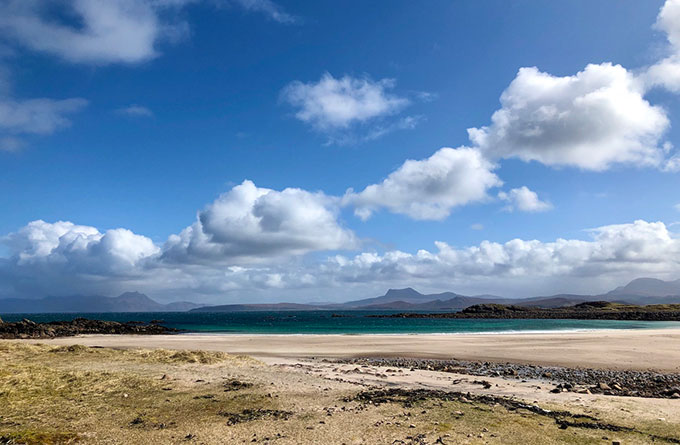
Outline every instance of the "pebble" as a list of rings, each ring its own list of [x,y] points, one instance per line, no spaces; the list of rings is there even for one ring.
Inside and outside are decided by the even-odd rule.
[[[680,399],[680,374],[666,374],[649,371],[585,369],[504,363],[481,362],[457,360],[444,360],[401,358],[361,358],[340,360],[336,362],[360,365],[385,366],[392,370],[396,367],[413,370],[420,369],[482,376],[530,379],[542,379],[556,382],[561,389],[584,394],[595,393],[613,395]]]

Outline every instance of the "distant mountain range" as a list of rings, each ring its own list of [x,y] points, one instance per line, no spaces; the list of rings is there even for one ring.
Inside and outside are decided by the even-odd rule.
[[[431,294],[422,294],[413,288],[389,289],[384,296],[346,302],[342,304],[297,304],[289,303],[267,304],[239,304],[201,307],[191,311],[195,312],[228,312],[251,311],[292,310],[376,310],[419,311],[457,311],[476,304],[491,303],[547,308],[555,308],[573,305],[589,301],[608,301],[642,305],[649,304],[680,303],[680,280],[666,281],[649,278],[640,278],[605,294],[590,295],[562,294],[529,298],[507,298],[491,295],[466,296],[450,292]]]
[[[41,299],[19,299],[15,298],[5,299],[0,299],[0,313],[60,313],[83,312],[97,313],[116,312],[181,312],[190,310],[202,306],[191,302],[177,302],[166,304],[158,303],[147,296],[137,292],[126,292],[117,297],[89,296],[48,297]]]
[[[56,297],[48,297],[41,299],[0,299],[0,313],[47,313],[90,312],[94,313],[113,312],[231,312],[252,311],[359,310],[438,311],[458,311],[476,304],[493,303],[548,308],[555,308],[573,305],[589,301],[608,301],[642,305],[649,304],[680,303],[680,280],[666,281],[650,278],[638,278],[605,294],[589,295],[564,294],[527,298],[507,298],[491,295],[464,296],[451,292],[432,294],[422,294],[413,288],[395,289],[388,290],[385,295],[338,304],[304,304],[292,303],[258,304],[234,304],[214,306],[208,306],[185,302],[161,304],[138,292],[128,292],[116,297],[88,296]]]

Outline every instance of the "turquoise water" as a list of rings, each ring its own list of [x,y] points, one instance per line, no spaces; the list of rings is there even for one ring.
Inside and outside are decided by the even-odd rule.
[[[365,315],[393,313],[385,311],[353,311],[349,312],[310,311],[306,312],[249,312],[227,313],[98,313],[46,314],[0,314],[4,321],[15,321],[26,318],[39,322],[62,320],[70,320],[77,317],[116,321],[141,321],[162,320],[165,326],[184,330],[188,333],[276,334],[390,334],[445,333],[483,333],[506,332],[551,331],[568,331],[614,329],[631,329],[680,328],[680,322],[615,321],[611,320],[512,320],[436,319],[370,318]],[[344,317],[332,317],[332,314],[344,315]]]

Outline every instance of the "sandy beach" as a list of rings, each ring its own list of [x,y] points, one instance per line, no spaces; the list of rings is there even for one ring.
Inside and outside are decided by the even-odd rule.
[[[522,443],[529,444],[678,443],[680,423],[679,394],[675,394],[680,363],[680,329],[564,333],[423,335],[93,335],[41,340],[7,340],[0,343],[0,417],[0,443],[243,443],[450,444],[454,443],[485,444]],[[445,369],[417,365],[418,360],[435,358],[516,364],[492,366],[502,371],[476,375],[461,368]],[[660,374],[644,373],[650,370],[662,372],[665,383],[652,396],[640,393],[601,391],[600,385],[636,390],[637,381],[654,382]],[[596,379],[565,389],[563,376],[545,374],[556,369],[542,366],[581,368],[570,381],[577,382],[592,368],[601,368]]]
[[[680,329],[659,329],[655,330],[632,330],[529,334],[391,335],[201,335],[113,336],[97,335],[41,340],[36,342],[58,345],[78,344],[119,348],[154,348],[206,350],[249,355],[274,364],[280,358],[306,358],[395,357],[450,359],[507,362],[541,365],[610,369],[655,370],[665,372],[680,372]]]

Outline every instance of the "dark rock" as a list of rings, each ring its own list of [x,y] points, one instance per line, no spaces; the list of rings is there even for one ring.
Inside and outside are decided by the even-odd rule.
[[[157,324],[148,324],[140,322],[129,322],[123,323],[112,321],[93,320],[81,318],[77,318],[71,321],[57,321],[45,323],[36,323],[27,319],[17,322],[0,324],[0,339],[39,339],[74,336],[84,334],[121,334],[154,335],[167,334],[179,332],[179,330],[162,326]]]
[[[652,305],[641,306],[600,301],[582,303],[571,306],[552,308],[528,307],[516,305],[490,304],[479,304],[468,307],[459,312],[429,313],[408,313],[369,315],[365,317],[386,318],[439,318],[466,319],[470,318],[479,319],[578,319],[591,320],[595,319],[614,320],[676,321],[680,321],[680,304]]]
[[[243,389],[249,388],[253,386],[253,384],[248,382],[244,382],[237,380],[233,379],[227,381],[223,384],[225,392],[236,391]]]
[[[247,409],[239,413],[222,412],[219,414],[228,418],[227,425],[235,425],[240,423],[258,420],[266,418],[287,420],[294,414],[291,412],[278,410],[256,409]]]
[[[451,372],[479,376],[531,379],[544,379],[554,382],[559,392],[564,390],[580,393],[591,393],[624,396],[666,398],[680,397],[680,374],[665,374],[649,371],[586,369],[515,364],[451,360],[414,359],[408,358],[355,358],[338,360],[334,362],[358,365],[382,366],[393,368],[430,370],[440,372]],[[483,385],[483,380],[475,382]],[[602,382],[605,389],[599,387]]]

